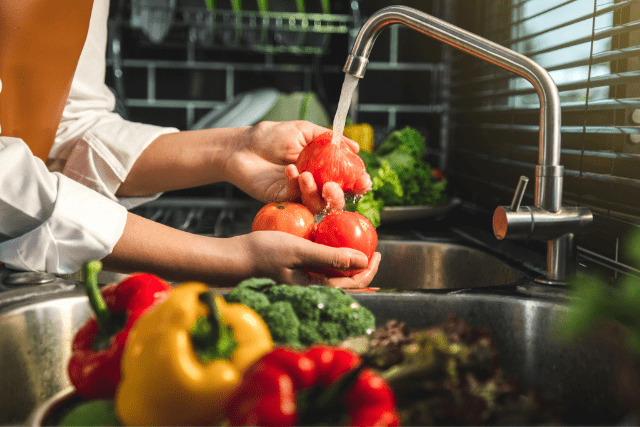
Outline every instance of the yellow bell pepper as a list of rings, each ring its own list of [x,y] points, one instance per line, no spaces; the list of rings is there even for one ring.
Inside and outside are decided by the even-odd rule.
[[[344,130],[344,136],[357,142],[362,150],[368,152],[372,152],[374,149],[374,131],[371,125],[367,123],[362,123],[346,126]]]
[[[206,285],[193,281],[176,287],[166,299],[139,318],[131,330],[122,359],[122,378],[115,397],[116,412],[125,425],[215,425],[223,420],[225,406],[232,392],[241,383],[243,371],[274,347],[268,327],[257,313],[243,304],[228,303],[220,296],[211,296]]]

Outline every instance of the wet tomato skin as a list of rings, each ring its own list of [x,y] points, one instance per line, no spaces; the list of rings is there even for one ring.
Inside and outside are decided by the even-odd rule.
[[[302,204],[290,202],[274,202],[264,206],[259,210],[254,219],[252,225],[252,231],[281,231],[310,240],[312,240],[316,226],[312,212]]]
[[[314,242],[333,247],[349,247],[363,252],[370,261],[375,252],[378,242],[377,232],[369,220],[357,212],[338,211],[326,215],[316,227]],[[364,270],[341,270],[325,268],[316,268],[311,272],[319,273],[329,277],[350,277]]]
[[[353,194],[357,193],[358,181],[366,172],[366,168],[362,159],[348,147],[344,141],[332,142],[333,132],[326,132],[313,139],[300,153],[296,163],[299,173],[310,172],[313,176],[319,191],[321,191],[326,182],[336,182],[345,193]]]

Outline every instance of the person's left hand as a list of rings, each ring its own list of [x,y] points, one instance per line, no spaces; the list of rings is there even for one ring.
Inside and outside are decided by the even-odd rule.
[[[343,209],[345,205],[344,193],[337,183],[326,183],[322,189],[318,189],[312,176],[308,171],[299,175],[295,162],[303,148],[316,137],[330,130],[306,121],[290,121],[288,122],[262,122],[247,129],[239,145],[229,157],[226,166],[226,175],[230,177],[232,183],[251,196],[266,203],[301,200],[309,209],[316,213]],[[358,194],[365,194],[371,187],[371,179],[367,173],[360,180]],[[356,142],[344,137],[343,139],[355,153],[360,149]]]

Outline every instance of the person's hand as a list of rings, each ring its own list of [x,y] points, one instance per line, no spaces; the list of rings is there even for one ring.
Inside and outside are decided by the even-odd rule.
[[[245,235],[232,238],[238,245],[241,258],[238,262],[247,267],[246,277],[268,277],[280,283],[296,284],[300,285],[319,284],[333,287],[348,288],[365,288],[370,284],[378,270],[381,256],[377,251],[369,262],[362,252],[349,248],[335,248],[319,244],[280,231],[257,231]],[[310,278],[303,269],[306,267],[321,267],[346,270],[351,269],[365,269],[351,277],[338,277],[318,280]]]
[[[306,121],[291,121],[289,122],[262,122],[247,129],[237,147],[231,152],[225,168],[226,173],[232,183],[251,196],[266,203],[273,202],[301,200],[309,209],[316,213],[343,209],[345,205],[344,194],[341,188],[335,183],[326,183],[322,189],[318,189],[311,174],[307,172],[299,174],[295,166],[295,162],[303,148],[316,137],[329,130]],[[365,174],[360,181],[358,194],[364,194],[372,187],[369,175]],[[347,138],[342,138],[356,154],[360,149],[357,143]]]

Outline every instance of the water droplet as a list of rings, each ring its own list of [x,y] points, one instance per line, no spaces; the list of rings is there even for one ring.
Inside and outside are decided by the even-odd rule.
[[[346,204],[351,204],[349,203],[357,204],[363,197],[363,195],[359,194],[354,194],[348,193],[350,194],[345,194],[345,200]]]

